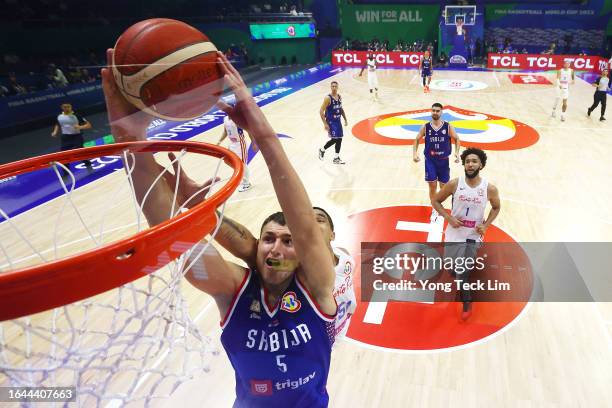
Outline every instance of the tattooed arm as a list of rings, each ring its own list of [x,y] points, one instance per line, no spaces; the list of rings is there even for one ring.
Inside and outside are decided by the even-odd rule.
[[[223,215],[221,226],[217,234],[214,239],[234,256],[246,262],[249,267],[255,267],[256,256],[257,252],[257,240],[245,226]],[[221,214],[217,211],[218,218],[221,219]]]

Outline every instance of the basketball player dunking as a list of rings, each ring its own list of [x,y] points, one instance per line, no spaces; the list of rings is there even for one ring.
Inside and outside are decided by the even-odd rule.
[[[557,71],[556,88],[556,96],[551,116],[556,118],[556,111],[559,99],[562,99],[562,111],[560,117],[561,121],[565,121],[565,114],[567,107],[567,102],[569,94],[569,85],[575,82],[574,71],[570,67],[570,61],[565,60],[561,69]]]
[[[379,98],[378,97],[378,82],[376,70],[377,70],[377,65],[373,54],[368,54],[367,63],[366,61],[366,66],[361,69],[359,76],[361,77],[364,71],[367,67],[367,75],[370,95],[375,99]]]
[[[334,258],[335,270],[335,281],[333,295],[338,306],[338,310],[335,322],[335,336],[336,340],[340,339],[345,336],[349,326],[351,317],[356,309],[356,299],[353,284],[353,272],[355,268],[355,260],[346,249],[332,244],[335,238],[334,223],[329,213],[320,207],[313,207],[317,224],[323,234],[325,241],[329,243],[329,249]],[[223,216],[220,228],[214,239],[235,257],[241,259],[250,267],[256,267],[257,247],[257,240],[247,228],[236,221],[227,217]],[[174,175],[168,173],[167,181],[169,186],[176,186],[176,174],[180,175],[177,194],[179,205],[188,200],[187,208],[191,208],[205,198],[203,193],[196,199],[189,200],[192,196],[206,190],[213,180],[209,180],[205,183],[200,185],[190,178],[185,171],[178,163],[174,154],[168,153],[174,167]]]
[[[339,156],[342,144],[343,132],[341,121],[341,116],[344,120],[344,126],[348,125],[345,113],[342,106],[342,100],[338,90],[338,82],[332,80],[331,85],[331,93],[325,97],[322,105],[320,109],[320,116],[324,124],[324,127],[327,132],[330,139],[323,147],[319,149],[319,159],[323,160],[325,152],[330,146],[335,146],[335,156],[333,162],[335,164],[346,164],[341,160]]]
[[[426,50],[423,57],[419,63],[419,70],[421,74],[422,79],[422,83],[425,94],[426,93],[430,92],[429,86],[432,78],[433,70],[433,62],[429,50]]]
[[[496,187],[480,176],[480,172],[486,165],[487,157],[485,152],[476,148],[468,148],[462,152],[461,159],[464,169],[464,176],[452,180],[439,191],[432,201],[432,205],[436,211],[442,215],[448,223],[445,233],[445,242],[465,243],[467,245],[455,247],[451,246],[444,248],[452,251],[461,250],[463,256],[469,255],[473,258],[478,245],[482,240],[487,229],[497,217],[501,209],[499,194]],[[461,299],[463,306],[461,316],[465,321],[471,314],[471,295],[469,290],[461,290]],[[452,194],[452,207],[450,215],[446,212],[442,203]],[[470,270],[456,276],[463,282],[468,282]],[[487,200],[491,205],[491,209],[485,221],[484,216]]]
[[[333,264],[328,247],[320,231],[307,193],[271,126],[250,94],[239,74],[222,53],[217,53],[217,60],[227,85],[236,96],[237,104],[233,108],[221,100],[216,103],[239,126],[247,130],[258,146],[267,165],[276,196],[283,212],[270,215],[261,226],[261,236],[257,243],[256,268],[246,268],[224,260],[213,246],[208,246],[205,254],[196,259],[197,264],[184,275],[194,287],[212,296],[222,318],[221,340],[235,372],[236,398],[233,407],[266,407],[325,408],[329,400],[326,387],[330,364],[337,304],[333,297],[334,281]],[[159,176],[159,167],[152,153],[137,153],[133,175],[136,196],[150,225],[156,225],[167,220],[175,203],[173,189],[161,182],[151,191],[152,197],[145,201],[144,195]],[[135,112],[119,91],[110,70],[106,68],[102,70],[103,85],[111,129],[116,140],[144,140],[151,118],[142,112]],[[112,50],[108,50],[108,60],[113,61]],[[204,238],[197,246],[207,244]]]
[[[247,165],[247,149],[245,137],[243,129],[239,128],[229,116],[225,116],[223,124],[224,128],[222,136],[217,143],[218,146],[226,137],[230,139],[229,149],[239,157],[240,157],[244,164],[244,175],[238,190],[239,192],[243,192],[251,188],[252,186],[249,179],[249,169]]]
[[[413,146],[413,161],[417,162],[421,160],[418,154],[418,146],[421,139],[425,138],[425,146],[424,150],[425,162],[425,180],[429,186],[429,197],[431,202],[434,198],[439,184],[441,190],[450,178],[450,169],[449,158],[452,149],[451,144],[451,139],[454,139],[455,151],[455,163],[459,163],[459,152],[460,140],[453,127],[447,122],[441,119],[442,115],[443,107],[440,103],[434,103],[432,106],[431,116],[432,120],[421,127]],[[437,218],[437,212],[432,210],[432,219]]]

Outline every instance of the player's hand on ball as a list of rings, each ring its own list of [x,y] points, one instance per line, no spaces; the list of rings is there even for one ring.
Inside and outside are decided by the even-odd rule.
[[[110,68],[113,58],[114,49],[107,49],[107,67],[101,70],[102,83],[111,131],[116,141],[120,142],[146,140],[146,130],[152,120],[151,116],[137,109],[124,98],[116,84]]]

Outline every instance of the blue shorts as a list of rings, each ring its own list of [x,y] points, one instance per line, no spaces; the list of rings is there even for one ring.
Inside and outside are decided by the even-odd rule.
[[[343,136],[343,130],[342,125],[340,121],[334,121],[332,122],[328,122],[329,128],[329,132],[328,134],[330,138],[342,138]]]
[[[421,75],[423,77],[428,77],[432,76],[432,71],[430,70],[422,70]]]
[[[442,159],[432,159],[425,157],[425,181],[429,182],[433,182],[438,181],[442,183],[448,183],[450,176],[450,167],[448,158]]]

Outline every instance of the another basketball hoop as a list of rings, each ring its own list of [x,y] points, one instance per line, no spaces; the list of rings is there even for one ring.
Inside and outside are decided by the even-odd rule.
[[[216,234],[217,217],[215,210],[229,198],[242,178],[242,162],[231,152],[217,146],[194,142],[159,142],[119,143],[56,153],[0,166],[0,180],[15,177],[12,181],[49,179],[44,188],[62,191],[60,196],[17,216],[2,207],[9,202],[0,203],[0,385],[25,386],[76,386],[78,405],[118,405],[138,401],[147,402],[168,395],[183,381],[207,368],[206,358],[213,354],[207,337],[202,335],[192,321],[181,288],[184,274],[204,252],[209,244],[199,244],[206,234]],[[172,163],[160,167],[160,172],[139,206],[136,198],[132,176],[138,153],[176,152],[178,165],[188,168],[192,162],[212,175],[209,197],[194,205],[178,198],[180,176],[171,174]],[[141,209],[156,183],[169,183],[168,179],[177,182],[169,186],[175,193],[174,204],[168,220],[147,229]],[[66,164],[87,159],[93,162],[92,170],[71,171]],[[115,163],[114,171],[102,168],[110,162]],[[96,181],[96,171],[109,173]],[[170,162],[164,155],[157,155],[156,160]],[[170,354],[173,361],[160,361]],[[193,195],[201,198],[204,188]]]

